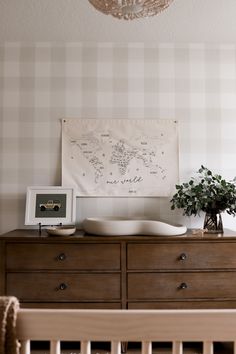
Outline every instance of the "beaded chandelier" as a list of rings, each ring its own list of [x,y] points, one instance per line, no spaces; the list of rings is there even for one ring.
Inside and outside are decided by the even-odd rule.
[[[105,14],[114,16],[119,19],[131,20],[139,18],[148,17],[156,15],[167,8],[174,0],[89,0],[90,3],[98,10]]]

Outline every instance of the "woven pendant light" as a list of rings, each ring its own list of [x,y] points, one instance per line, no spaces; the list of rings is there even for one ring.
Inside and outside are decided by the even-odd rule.
[[[156,15],[167,8],[174,0],[88,0],[96,9],[105,14],[114,16],[119,19],[131,20],[146,17],[150,17]]]

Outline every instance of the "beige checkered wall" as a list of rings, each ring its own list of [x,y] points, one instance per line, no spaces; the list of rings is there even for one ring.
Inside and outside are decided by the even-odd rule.
[[[236,171],[236,45],[177,45],[165,44],[161,45],[138,43],[123,44],[111,43],[35,43],[31,45],[24,43],[6,43],[0,50],[0,232],[24,226],[25,199],[26,187],[32,185],[61,185],[61,132],[60,119],[64,117],[97,118],[176,119],[179,123],[180,180],[187,179],[203,164],[228,178],[235,177]],[[106,215],[145,216],[172,221],[184,222],[189,226],[202,226],[203,218],[184,219],[180,212],[172,213],[168,199],[152,198],[85,198],[77,200],[77,222],[81,221],[84,217]],[[236,219],[224,216],[224,225],[236,229]]]

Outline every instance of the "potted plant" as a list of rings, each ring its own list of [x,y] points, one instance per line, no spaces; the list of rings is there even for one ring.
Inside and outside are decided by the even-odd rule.
[[[191,216],[192,215],[199,215],[201,211],[205,212],[204,226],[203,228],[212,233],[219,232],[223,232],[223,227],[221,215],[221,212],[225,211],[229,214],[235,216],[236,214],[236,178],[229,182],[224,179],[220,175],[212,173],[208,168],[201,166],[201,168],[197,171],[198,175],[196,178],[192,177],[190,181],[176,186],[177,193],[175,193],[170,201],[172,203],[171,208],[173,210],[177,208],[183,208],[183,215]]]

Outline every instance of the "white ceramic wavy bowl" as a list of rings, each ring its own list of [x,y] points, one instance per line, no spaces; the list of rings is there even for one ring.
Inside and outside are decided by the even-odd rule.
[[[167,236],[180,235],[185,234],[187,230],[186,226],[180,225],[175,225],[153,220],[147,220],[129,219],[123,218],[106,217],[102,218],[86,218],[83,222],[83,227],[86,232],[90,234],[106,236],[138,235],[156,235]]]

